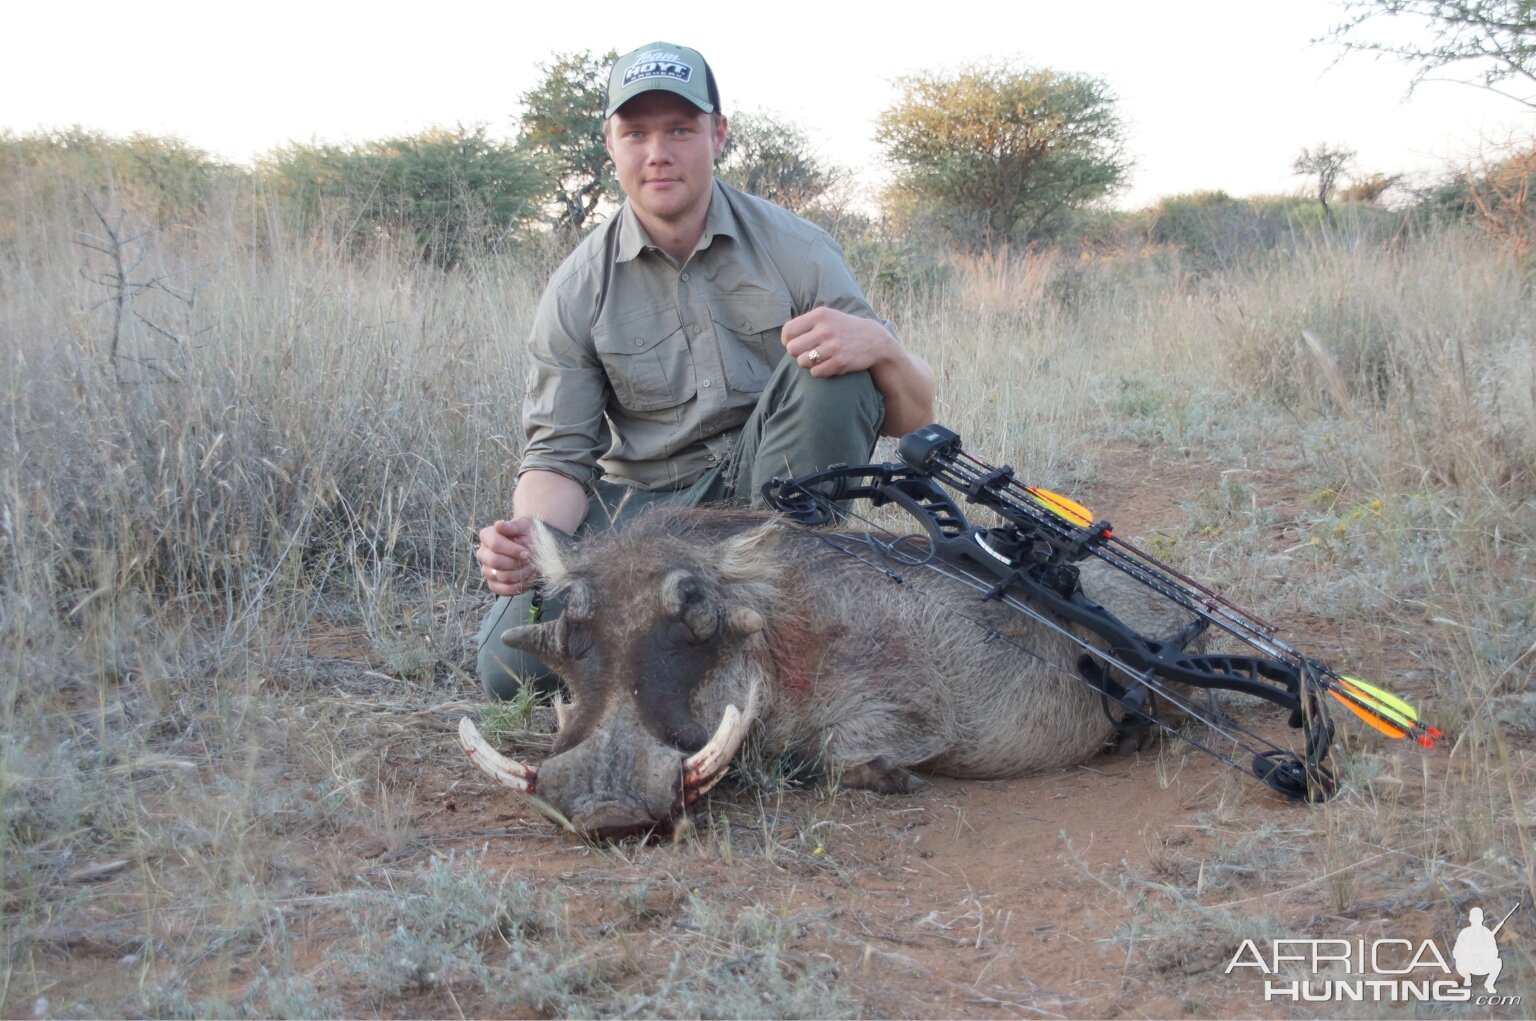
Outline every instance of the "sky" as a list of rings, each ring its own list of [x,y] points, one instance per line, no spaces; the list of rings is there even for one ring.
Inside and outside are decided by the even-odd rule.
[[[76,125],[113,134],[168,134],[229,160],[244,161],[289,142],[349,143],[410,134],[432,126],[483,125],[494,137],[514,134],[520,98],[555,53],[632,49],[657,40],[693,46],[714,66],[726,111],[761,110],[801,125],[821,158],[854,169],[856,181],[872,190],[889,175],[874,138],[880,112],[895,102],[900,76],[997,60],[1101,77],[1115,96],[1135,169],[1114,204],[1135,209],[1166,195],[1218,189],[1235,196],[1298,192],[1307,184],[1290,169],[1302,147],[1324,144],[1356,151],[1355,170],[1426,178],[1501,141],[1536,133],[1536,114],[1521,104],[1464,84],[1430,81],[1407,97],[1411,67],[1317,42],[1345,17],[1337,0],[1141,0],[953,2],[938,5],[789,0],[739,5],[436,0],[426,3],[273,0],[258,4],[57,0],[7,4],[0,70],[0,128],[23,133]]]

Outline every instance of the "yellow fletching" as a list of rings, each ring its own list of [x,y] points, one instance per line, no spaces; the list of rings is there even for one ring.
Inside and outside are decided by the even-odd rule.
[[[1409,721],[1416,722],[1418,718],[1416,710],[1405,700],[1382,689],[1353,677],[1343,676],[1338,679],[1356,694],[1368,699],[1374,699],[1386,707],[1394,710]]]
[[[1444,737],[1442,730],[1421,722],[1415,709],[1402,698],[1355,678],[1334,675],[1334,680],[1326,685],[1328,691],[1359,717],[1377,730],[1392,737],[1402,737],[1412,733],[1417,743],[1427,748],[1432,748],[1436,739]]]
[[[1387,736],[1394,738],[1402,738],[1407,736],[1407,731],[1396,726],[1387,720],[1377,715],[1375,710],[1362,707],[1337,690],[1329,691],[1347,708],[1367,724]]]
[[[1091,525],[1094,521],[1093,515],[1085,506],[1059,494],[1036,487],[1025,487],[1035,501],[1058,516],[1082,526]]]
[[[1408,709],[1405,713],[1393,705],[1379,700],[1346,679],[1340,678],[1342,691],[1336,688],[1335,693],[1340,694],[1348,701],[1360,706],[1399,727],[1408,730],[1414,729],[1417,724],[1417,713],[1400,699],[1396,700]]]

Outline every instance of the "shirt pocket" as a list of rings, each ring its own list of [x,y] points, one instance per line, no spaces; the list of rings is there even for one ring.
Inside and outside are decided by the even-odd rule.
[[[645,412],[677,407],[696,394],[690,346],[682,329],[678,310],[673,308],[662,312],[648,312],[617,323],[600,323],[593,328],[594,344],[619,404],[630,411]]]
[[[792,307],[787,299],[768,295],[727,296],[710,299],[711,316],[716,326],[727,382],[732,390],[749,393],[760,393],[784,354],[781,336],[782,327],[792,316]]]

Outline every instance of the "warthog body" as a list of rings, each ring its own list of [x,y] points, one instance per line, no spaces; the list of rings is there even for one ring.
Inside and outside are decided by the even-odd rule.
[[[537,556],[548,582],[564,593],[567,609],[558,620],[506,631],[504,641],[542,656],[568,684],[571,703],[559,706],[560,727],[549,758],[537,769],[535,791],[591,836],[612,836],[649,829],[676,816],[698,783],[683,760],[705,746],[730,706],[748,708],[756,740],[767,754],[790,753],[836,776],[846,785],[902,792],[920,785],[908,767],[957,777],[998,778],[1080,762],[1101,750],[1113,731],[1096,692],[1070,673],[1084,650],[1053,630],[926,568],[907,568],[908,585],[869,566],[880,559],[859,542],[850,545],[867,563],[848,555],[821,533],[744,511],[694,510],[647,513],[626,530],[568,547],[542,536]],[[1084,564],[1084,589],[1145,634],[1165,633],[1170,623],[1143,589],[1111,569]]]

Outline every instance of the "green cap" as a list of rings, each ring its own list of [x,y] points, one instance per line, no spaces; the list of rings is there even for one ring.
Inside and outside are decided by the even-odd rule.
[[[655,42],[628,53],[617,60],[610,75],[604,116],[611,116],[625,103],[636,96],[654,90],[664,90],[680,95],[705,112],[717,112],[719,108],[719,94],[712,71],[700,53],[693,49],[662,42]]]

